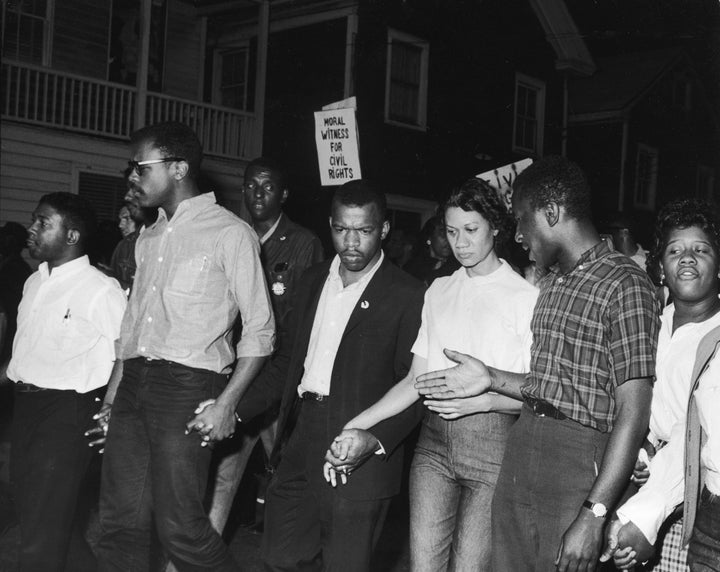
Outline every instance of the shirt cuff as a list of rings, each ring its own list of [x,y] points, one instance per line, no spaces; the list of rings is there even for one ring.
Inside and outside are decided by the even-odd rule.
[[[665,501],[662,495],[651,493],[645,493],[641,490],[616,511],[619,519],[624,525],[631,521],[636,525],[647,539],[649,543],[654,545],[657,539],[658,532],[663,523],[675,507],[666,508]]]
[[[375,452],[374,454],[377,455],[385,455],[386,453],[386,451],[380,441],[378,441],[378,448]]]

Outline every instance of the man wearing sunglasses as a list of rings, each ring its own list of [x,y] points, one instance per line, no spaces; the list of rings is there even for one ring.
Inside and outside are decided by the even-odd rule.
[[[117,387],[109,386],[102,412],[98,422],[109,425],[103,467],[100,512],[102,535],[98,548],[99,571],[148,571],[152,517],[160,540],[175,565],[182,570],[230,571],[238,569],[222,540],[210,524],[202,504],[211,453],[208,443],[224,439],[234,434],[238,388],[254,378],[274,346],[274,321],[261,264],[257,236],[249,225],[216,204],[215,194],[200,191],[198,180],[202,151],[196,135],[190,128],[177,122],[148,126],[132,134],[128,184],[140,207],[158,207],[158,220],[141,234],[136,245],[137,269],[134,286],[122,325],[118,351],[124,365],[123,376]],[[239,312],[242,320],[242,335],[235,348],[231,346],[232,328]],[[196,416],[196,405],[207,399],[216,400]],[[204,430],[202,437],[185,427],[192,419],[191,430]],[[237,356],[237,363],[231,377],[231,365]]]

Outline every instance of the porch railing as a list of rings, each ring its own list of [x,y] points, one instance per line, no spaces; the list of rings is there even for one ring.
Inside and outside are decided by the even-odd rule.
[[[2,118],[27,123],[116,139],[127,139],[134,128],[138,96],[137,90],[127,86],[33,65],[3,60],[0,81],[0,109]],[[254,114],[156,93],[148,92],[146,96],[145,124],[174,120],[186,123],[196,131],[206,154],[226,158],[250,158],[253,152]]]

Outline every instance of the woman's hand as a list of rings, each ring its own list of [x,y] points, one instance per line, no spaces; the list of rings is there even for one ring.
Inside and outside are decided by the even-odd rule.
[[[478,396],[443,400],[425,400],[423,403],[429,410],[435,412],[443,419],[450,420],[477,413],[484,413],[492,410],[493,400],[493,396],[486,393]]]

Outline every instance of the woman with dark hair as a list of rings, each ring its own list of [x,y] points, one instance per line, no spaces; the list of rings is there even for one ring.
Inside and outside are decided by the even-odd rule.
[[[658,526],[669,516],[660,554],[656,563],[645,569],[657,572],[685,571],[689,569],[686,563],[687,550],[683,548],[681,540],[682,524],[681,514],[670,516],[675,505],[682,501],[682,483],[669,483],[665,477],[675,448],[683,446],[686,414],[691,387],[691,378],[698,344],[707,333],[720,325],[720,229],[709,205],[699,200],[686,199],[670,202],[660,212],[656,223],[654,246],[648,259],[648,270],[656,271],[671,293],[672,301],[663,311],[657,350],[656,373],[648,435],[632,478],[641,490],[617,511],[622,523],[634,522],[650,544],[654,544],[659,531],[646,523],[656,521]],[[666,500],[679,492],[681,496],[678,501],[669,503],[669,510],[661,515],[653,515],[659,503],[647,503],[647,499]],[[625,568],[633,558],[626,551],[617,553],[616,564]],[[720,478],[715,480],[707,479],[707,485],[711,493],[720,494]]]
[[[353,437],[353,428],[366,429],[408,407],[419,397],[414,385],[417,375],[454,365],[446,347],[475,356],[496,367],[515,372],[526,372],[529,366],[531,339],[530,322],[538,292],[496,254],[496,243],[508,235],[512,222],[504,205],[494,189],[479,179],[470,179],[452,194],[444,209],[445,230],[454,255],[462,266],[450,276],[436,279],[426,292],[420,331],[412,350],[414,354],[410,372],[377,403],[350,421],[331,446],[331,452],[341,460]],[[424,401],[427,408],[412,464],[410,477],[411,567],[415,571],[466,570],[487,570],[491,567],[490,540],[491,502],[504,451],[507,434],[520,409],[521,402],[496,394],[486,394],[466,399]],[[325,465],[326,478],[334,483],[336,476],[330,465]]]
[[[459,268],[458,261],[454,258],[446,235],[444,219],[439,214],[428,219],[421,230],[419,243],[416,248],[417,252],[405,265],[403,269],[429,286],[438,277],[450,275]]]

